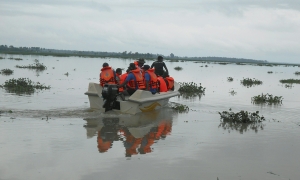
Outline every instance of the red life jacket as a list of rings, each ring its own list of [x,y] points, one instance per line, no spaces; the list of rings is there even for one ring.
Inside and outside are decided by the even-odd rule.
[[[131,70],[130,73],[132,73],[135,77],[136,81],[132,80],[130,80],[128,84],[129,88],[134,89],[136,89],[136,85],[138,90],[139,89],[143,90],[144,88],[145,90],[144,78],[143,80],[142,74],[139,69],[134,69],[136,70]]]
[[[168,90],[172,90],[174,86],[174,79],[171,77],[166,77],[165,79],[167,82],[167,88]]]
[[[159,83],[159,92],[167,92],[168,91],[167,86],[164,80],[160,75],[157,79]]]
[[[149,83],[148,86],[149,84],[148,88],[151,89],[149,88],[153,89],[157,89],[158,85],[156,84],[158,84],[157,79],[157,77],[155,73],[154,74],[154,69],[153,68],[149,69],[146,71],[144,72],[147,73],[150,75],[150,82],[147,83]]]
[[[134,61],[134,63],[137,69],[138,69],[142,72],[140,73],[143,73],[143,69],[138,65],[138,61]]]
[[[103,87],[106,83],[109,84],[116,84],[116,80],[114,74],[114,72],[112,68],[108,66],[109,67],[105,67],[101,69],[100,78],[100,85]]]

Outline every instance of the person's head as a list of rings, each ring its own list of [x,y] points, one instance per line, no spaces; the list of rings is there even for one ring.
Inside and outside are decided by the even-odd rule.
[[[163,57],[162,56],[158,56],[157,59],[157,60],[161,62],[162,60],[163,62]]]
[[[136,67],[134,63],[130,63],[128,69],[132,70],[136,69]]]
[[[117,68],[116,71],[117,74],[121,75],[122,73],[122,69],[121,68]]]
[[[109,65],[109,64],[105,62],[106,63],[103,63],[102,67],[105,68],[103,67],[108,67]]]
[[[126,71],[126,73],[129,73],[130,71],[129,67]]]
[[[144,65],[143,68],[145,71],[151,68],[150,67],[149,65],[148,65]]]
[[[138,65],[141,67],[144,65],[145,61],[143,58],[139,58],[138,61]]]

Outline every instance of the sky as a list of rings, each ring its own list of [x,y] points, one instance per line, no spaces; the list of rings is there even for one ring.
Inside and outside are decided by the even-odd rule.
[[[176,56],[201,57],[211,56],[224,57],[247,58],[272,62],[300,63],[300,0],[294,0],[161,0],[96,0],[92,1],[86,0],[0,0],[0,45],[12,45],[16,47],[39,47],[55,49],[117,52],[129,51],[143,53],[157,53],[165,55],[172,53]]]

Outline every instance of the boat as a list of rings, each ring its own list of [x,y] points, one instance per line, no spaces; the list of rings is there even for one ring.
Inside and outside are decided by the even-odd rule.
[[[90,108],[94,110],[98,110],[102,112],[113,111],[126,114],[132,114],[132,115],[143,112],[149,112],[167,106],[169,99],[180,94],[178,90],[180,86],[177,82],[174,82],[174,91],[162,92],[153,94],[149,91],[142,90],[138,90],[130,96],[121,96],[118,92],[117,85],[109,85],[107,84],[103,87],[96,83],[90,82],[88,87],[88,91],[84,93],[89,97]]]

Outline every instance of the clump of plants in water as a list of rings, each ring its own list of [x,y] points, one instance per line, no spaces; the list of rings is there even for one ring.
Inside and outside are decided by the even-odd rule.
[[[22,66],[16,65],[17,68],[25,68],[32,69],[41,70],[41,71],[46,69],[47,68],[44,64],[39,62],[39,60],[35,59],[35,60],[34,64],[30,64],[26,66]]]
[[[297,71],[293,74],[298,75],[300,75],[300,72],[298,71]]]
[[[184,69],[182,67],[178,66],[174,68],[174,69],[178,71]]]
[[[168,62],[179,62],[179,60],[171,60]]]
[[[266,72],[270,74],[274,72],[272,71],[268,71],[269,72]]]
[[[229,93],[233,96],[237,94],[237,92],[233,90],[232,89]]]
[[[1,74],[7,75],[11,75],[13,72],[13,70],[9,69],[2,69],[1,72]]]
[[[231,77],[227,77],[227,81],[230,82],[234,81],[233,80],[233,78]]]
[[[4,58],[0,56],[0,59],[4,59]]]
[[[241,84],[247,87],[251,87],[257,85],[261,85],[262,83],[263,82],[254,78],[253,79],[249,78],[244,79],[244,77],[242,81],[241,79]]]
[[[171,102],[170,105],[170,107],[180,113],[185,113],[189,112],[189,107],[185,105],[178,103]]]
[[[230,63],[221,62],[217,63],[221,65],[226,65]]]
[[[265,121],[265,118],[263,116],[259,116],[259,111],[253,112],[253,113],[246,111],[242,110],[239,112],[235,113],[231,111],[231,109],[228,110],[230,111],[217,112],[219,113],[221,117],[221,121],[224,122],[241,123],[255,123]]]
[[[31,94],[32,93],[36,91],[34,90],[39,90],[50,89],[50,86],[46,86],[38,82],[36,83],[32,82],[29,78],[22,78],[14,79],[15,78],[5,81],[5,82],[1,87],[5,89],[10,92],[21,94],[23,93],[27,94]]]
[[[206,87],[205,89],[203,86],[202,87],[200,82],[199,85],[193,82],[179,82],[180,87],[178,91],[179,91],[181,95],[185,98],[190,98],[198,96],[200,96],[205,93],[205,91]]]
[[[264,104],[266,103],[270,105],[271,104],[281,104],[282,102],[282,98],[283,100],[282,96],[274,96],[270,94],[266,93],[268,94],[264,94],[262,93],[261,95],[255,96],[251,98],[252,103],[257,104]]]
[[[284,79],[280,80],[281,83],[294,84],[292,83],[299,84],[300,84],[300,79]]]

